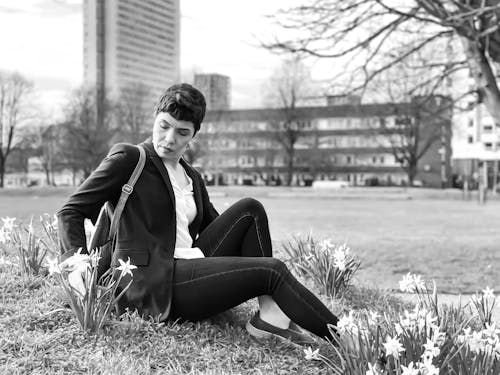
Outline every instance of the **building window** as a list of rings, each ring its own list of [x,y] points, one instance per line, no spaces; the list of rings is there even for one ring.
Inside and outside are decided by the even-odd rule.
[[[372,163],[375,164],[376,164],[377,160],[376,156],[373,156],[372,159]]]
[[[491,142],[488,142],[484,143],[484,146],[486,150],[491,150],[492,148],[492,144]]]
[[[469,135],[468,138],[468,143],[471,144],[474,142],[474,137],[471,135]]]
[[[381,164],[384,164],[384,160],[385,162],[384,157],[385,156],[380,156],[380,158],[379,159]]]
[[[352,157],[350,156],[346,156],[346,162],[347,164],[351,164],[352,162]]]
[[[483,132],[486,133],[492,133],[493,129],[493,127],[490,123],[489,125],[484,125],[483,128]]]
[[[474,126],[474,122],[473,119],[469,119],[468,122],[468,127],[470,128]]]

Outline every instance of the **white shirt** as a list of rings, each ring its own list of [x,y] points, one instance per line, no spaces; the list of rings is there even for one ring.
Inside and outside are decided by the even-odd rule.
[[[193,249],[192,246],[193,242],[189,230],[189,224],[191,224],[196,216],[197,212],[193,192],[193,185],[192,180],[187,174],[182,166],[181,167],[188,181],[188,185],[183,188],[180,187],[175,177],[174,169],[170,165],[165,164],[175,196],[176,220],[176,242],[174,254],[174,258],[182,258],[186,259],[203,257],[203,253],[197,248]]]

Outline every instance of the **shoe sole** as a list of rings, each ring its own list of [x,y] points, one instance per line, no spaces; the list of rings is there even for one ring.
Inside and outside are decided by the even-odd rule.
[[[254,326],[248,321],[245,326],[246,329],[249,334],[253,337],[257,339],[266,339],[275,338],[282,342],[282,343],[292,345],[300,348],[302,346],[282,336],[263,330],[258,329]]]

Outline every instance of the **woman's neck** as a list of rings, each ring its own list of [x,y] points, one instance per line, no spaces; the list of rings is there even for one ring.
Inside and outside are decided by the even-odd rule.
[[[178,166],[180,163],[180,159],[164,159],[163,162],[164,164],[169,166],[176,170]]]

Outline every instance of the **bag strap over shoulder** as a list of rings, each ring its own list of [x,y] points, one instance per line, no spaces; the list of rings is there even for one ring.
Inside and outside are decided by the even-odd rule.
[[[129,196],[132,192],[135,184],[143,170],[145,163],[146,156],[145,151],[143,147],[139,145],[138,148],[140,153],[138,162],[127,183],[122,187],[122,191],[120,197],[113,214],[110,226],[109,237],[111,240],[116,233],[119,221],[127,200]]]

